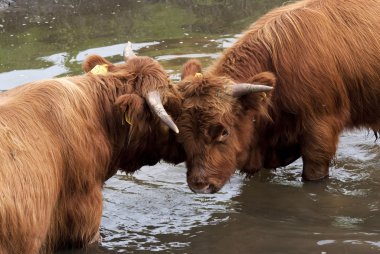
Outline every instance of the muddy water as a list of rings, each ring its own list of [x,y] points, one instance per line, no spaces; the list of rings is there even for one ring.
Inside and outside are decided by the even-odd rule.
[[[286,168],[275,171],[263,171],[248,181],[238,174],[216,195],[197,195],[190,192],[185,181],[185,167],[181,165],[174,166],[163,163],[152,167],[146,167],[132,176],[118,174],[107,182],[104,191],[104,210],[101,228],[103,243],[86,250],[72,250],[59,253],[148,253],[153,251],[160,253],[374,253],[380,253],[380,147],[371,133],[363,131],[342,134],[338,153],[332,167],[330,179],[319,183],[302,183],[300,176],[302,163],[297,161]],[[118,0],[100,1],[38,0],[20,1],[0,0],[0,90],[5,90],[29,81],[50,77],[81,74],[80,65],[86,55],[93,53],[99,54],[115,62],[123,61],[121,54],[124,41],[131,40],[138,54],[154,57],[162,63],[174,79],[178,80],[180,65],[189,58],[197,57],[206,65],[218,56],[219,52],[233,42],[241,30],[273,6],[280,5],[283,1],[205,0],[126,1]]]

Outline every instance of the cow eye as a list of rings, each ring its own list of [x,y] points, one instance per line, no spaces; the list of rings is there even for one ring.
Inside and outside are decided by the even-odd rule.
[[[212,126],[211,126],[208,131],[209,136],[210,136],[213,141],[221,142],[225,141],[225,140],[229,135],[229,130],[224,126],[220,124]]]
[[[227,137],[229,134],[228,130],[226,129],[224,129],[221,134],[222,137]]]
[[[221,132],[219,136],[216,140],[219,142],[223,142],[227,140],[225,139],[227,139],[229,135],[229,131],[228,130],[224,128]]]
[[[226,141],[226,140],[230,134],[230,133],[227,129],[223,129],[220,133],[219,137],[217,139],[218,142],[222,142]]]

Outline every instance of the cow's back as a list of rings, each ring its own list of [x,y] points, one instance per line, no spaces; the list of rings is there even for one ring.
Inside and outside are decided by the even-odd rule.
[[[271,71],[275,73],[277,78],[276,88],[273,93],[274,112],[282,112],[305,119],[317,119],[326,115],[339,115],[343,124],[347,126],[365,125],[372,128],[378,125],[380,117],[380,39],[380,0],[338,0],[334,1],[320,0],[308,0],[294,3],[274,10],[265,15],[252,25],[236,43],[224,53],[210,70],[217,75],[227,75],[240,82],[248,82],[252,76],[263,71]]]
[[[67,209],[80,210],[81,205],[78,201],[75,209],[71,201],[64,202],[72,198],[68,194],[84,187],[88,188],[95,185],[100,189],[100,177],[98,168],[105,169],[109,160],[108,144],[100,127],[96,103],[93,99],[93,94],[86,94],[86,90],[75,84],[76,79],[56,79],[28,84],[4,93],[0,98],[0,217],[0,248],[8,249],[16,240],[21,242],[19,254],[26,250],[33,254],[43,241],[57,241],[53,238],[64,237],[66,224],[59,224],[69,216]],[[45,239],[47,234],[50,239]]]
[[[53,208],[58,199],[61,177],[59,170],[63,162],[59,152],[60,148],[52,132],[46,126],[47,116],[43,108],[37,105],[33,98],[28,96],[31,87],[25,86],[3,93],[0,102],[0,221],[0,249],[5,253],[11,250],[15,253],[24,253],[28,251],[35,253],[40,247],[42,241],[45,237],[53,214]],[[15,244],[16,239],[19,243]]]
[[[299,114],[306,118],[320,117],[326,114],[339,115],[346,126],[366,125],[371,128],[380,122],[380,15],[380,1],[376,0],[346,1],[339,0],[337,1],[307,1],[304,6],[298,2],[294,11],[286,10],[278,16],[272,26],[268,27],[271,40],[269,48],[272,57],[273,69],[278,78],[274,101],[278,100],[278,108],[293,114]]]

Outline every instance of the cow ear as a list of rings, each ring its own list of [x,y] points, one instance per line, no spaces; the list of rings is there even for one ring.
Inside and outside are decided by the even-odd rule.
[[[276,78],[274,74],[275,73],[269,72],[262,72],[257,74],[251,78],[250,83],[260,83],[264,85],[269,86],[274,88],[276,83]]]
[[[239,101],[243,108],[244,109],[254,109],[258,110],[259,108],[264,106],[268,104],[270,100],[271,95],[275,87],[276,79],[275,75],[270,72],[262,72],[250,78],[249,83],[254,84],[259,84],[257,91],[256,89],[246,89],[250,92],[244,93],[238,90],[237,94],[239,94]],[[260,92],[257,92],[258,89]]]
[[[190,59],[192,60],[189,60],[183,65],[182,70],[181,76],[181,80],[185,79],[186,77],[193,76],[197,73],[201,73],[202,72],[202,68],[201,64],[198,60],[194,59]]]
[[[139,122],[139,126],[144,123],[146,122],[147,117],[145,111],[144,104],[145,102],[143,98],[135,94],[126,94],[119,96],[116,100],[115,104],[119,109],[122,116],[121,120],[123,124],[133,125]]]
[[[87,73],[88,72],[89,72],[97,65],[103,65],[105,64],[109,66],[113,66],[111,62],[110,62],[104,58],[98,55],[89,55],[84,61],[82,65],[83,70]]]

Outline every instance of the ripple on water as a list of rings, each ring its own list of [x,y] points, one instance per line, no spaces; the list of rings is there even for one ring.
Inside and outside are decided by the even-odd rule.
[[[370,135],[366,135],[361,131],[355,131],[341,134],[339,149],[338,150],[336,159],[334,164],[330,171],[330,183],[328,188],[331,193],[338,193],[349,196],[366,197],[372,193],[370,186],[378,184],[380,179],[379,169],[380,169],[379,159],[380,153],[379,145],[376,143],[367,143],[363,144],[363,139],[371,139]]]
[[[371,191],[370,185],[380,183],[380,146],[376,143],[363,143],[363,138],[368,139],[373,138],[360,131],[355,131],[351,132],[346,132],[341,135],[340,142],[336,157],[330,169],[330,175],[329,179],[325,181],[327,192],[349,196],[364,197],[368,196]],[[303,164],[301,158],[287,167],[273,171],[266,175],[267,181],[281,185],[301,188],[305,184],[301,178]]]
[[[355,229],[360,227],[357,225],[363,223],[364,220],[361,218],[355,218],[343,216],[337,216],[333,222],[332,225],[338,228],[349,229]]]
[[[112,249],[121,250],[125,247],[153,251],[184,247],[190,243],[183,242],[161,241],[167,235],[186,234],[190,229],[204,225],[216,224],[228,220],[230,214],[235,212],[234,203],[231,199],[239,194],[243,181],[243,177],[235,176],[231,179],[231,184],[226,184],[221,193],[210,195],[197,195],[189,191],[186,181],[186,170],[183,165],[173,166],[166,164],[160,164],[153,167],[146,167],[133,175],[118,174],[107,182],[104,191],[104,210],[102,224],[103,246]],[[216,214],[220,216],[212,216]]]
[[[353,240],[346,240],[342,242],[346,244],[359,245],[368,244],[372,246],[380,248],[380,241],[369,241]]]

